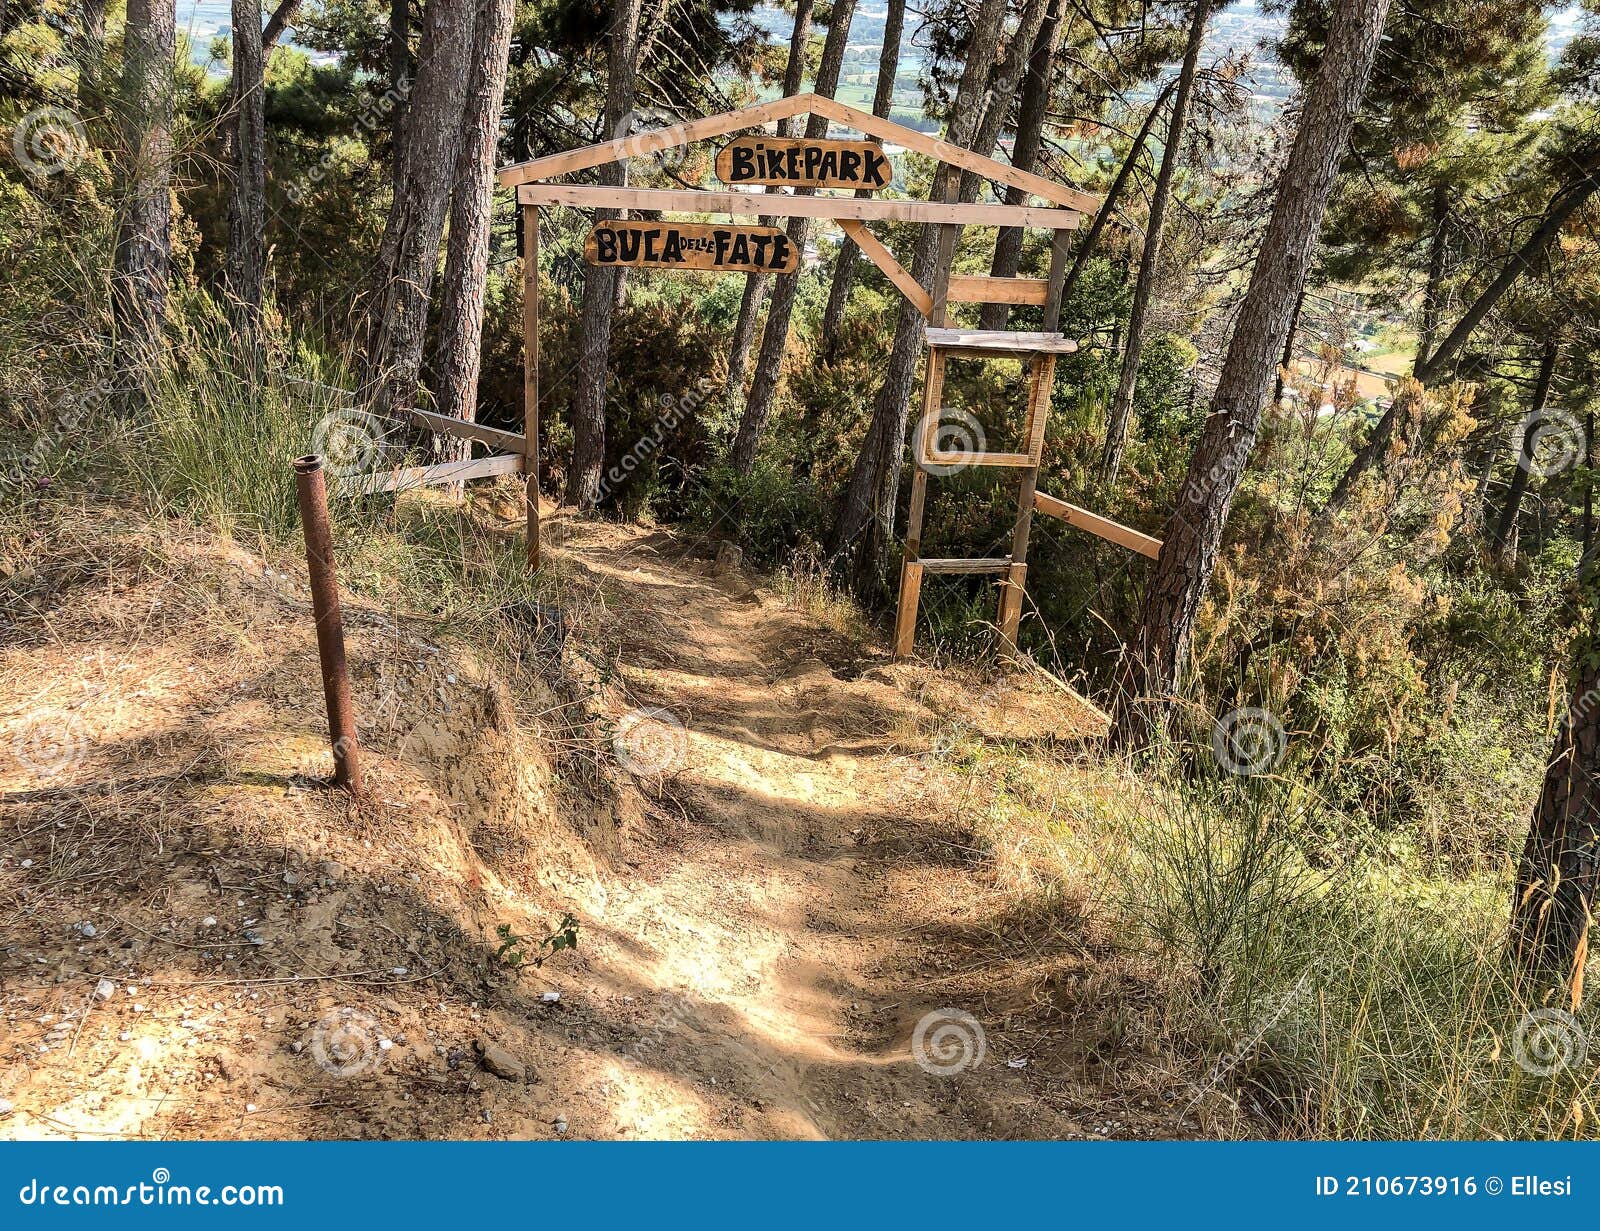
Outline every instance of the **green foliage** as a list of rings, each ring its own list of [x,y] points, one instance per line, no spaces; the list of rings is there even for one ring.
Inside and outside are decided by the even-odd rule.
[[[525,946],[533,943],[533,938],[517,935],[507,922],[496,926],[496,935],[501,941],[493,957],[499,965],[515,970],[520,969],[529,962],[536,968],[542,966],[546,960],[565,949],[576,950],[578,944],[579,924],[575,916],[565,912],[553,931],[538,941],[530,955]]]

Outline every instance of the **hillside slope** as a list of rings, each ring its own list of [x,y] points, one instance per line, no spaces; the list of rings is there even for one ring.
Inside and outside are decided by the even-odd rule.
[[[1176,1114],[1119,1096],[1095,1068],[1095,948],[1079,920],[1031,915],[996,878],[993,856],[967,825],[975,789],[939,755],[953,725],[1036,746],[1093,732],[1095,718],[1046,682],[957,678],[904,664],[659,533],[558,519],[554,569],[582,605],[569,623],[539,612],[511,657],[352,598],[346,625],[371,791],[358,806],[314,783],[328,762],[306,588],[293,556],[270,560],[188,530],[137,525],[115,512],[74,521],[4,564],[17,618],[2,652],[0,910],[3,1135],[177,1137],[1056,1137],[1180,1132]],[[521,966],[570,911],[579,946]]]

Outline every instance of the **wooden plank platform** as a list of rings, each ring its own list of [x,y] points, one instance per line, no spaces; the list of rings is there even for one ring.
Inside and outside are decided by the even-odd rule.
[[[344,478],[339,482],[340,490],[346,494],[365,495],[411,490],[427,486],[522,472],[524,458],[519,454],[504,454],[466,461],[442,463],[423,467],[411,467]]]
[[[949,353],[985,356],[998,353],[1017,355],[1074,353],[1078,348],[1078,342],[1059,333],[1019,331],[987,331],[928,327],[925,332],[927,344]]]
[[[525,183],[518,186],[518,200],[521,205],[622,209],[694,214],[723,214],[750,217],[798,217],[892,221],[943,224],[1014,226],[1056,230],[1076,230],[1081,214],[1070,209],[979,204],[952,204],[899,199],[858,198],[851,196],[799,196],[776,192],[760,193],[735,191],[622,188],[600,185]]]

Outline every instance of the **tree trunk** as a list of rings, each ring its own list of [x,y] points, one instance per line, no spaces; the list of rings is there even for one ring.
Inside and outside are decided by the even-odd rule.
[[[731,463],[741,475],[751,473],[776,395],[794,302],[804,273],[803,267],[794,273],[776,276],[748,397],[731,452]],[[831,98],[836,92],[856,0],[834,0],[814,90],[818,95]],[[804,255],[809,232],[810,218],[790,218],[786,231],[794,250]],[[826,117],[813,115],[808,119],[805,135],[809,140],[825,137],[828,125]],[[797,188],[796,195],[811,195],[813,190]]]
[[[821,330],[821,341],[825,360],[830,361],[834,358],[860,255],[854,240],[845,236],[837,258]],[[880,54],[880,60],[872,110],[874,115],[887,119],[892,112],[894,83],[897,78],[905,12],[905,0],[889,0]],[[862,197],[873,195],[871,190],[859,190],[856,195]]]
[[[1102,478],[1108,486],[1115,478],[1120,464],[1133,403],[1145,329],[1145,319],[1159,262],[1165,219],[1176,168],[1180,158],[1188,107],[1210,9],[1210,0],[1196,0],[1167,130],[1162,158],[1151,200],[1141,260],[1136,280],[1118,386],[1111,404],[1101,462]]]
[[[1555,979],[1569,988],[1573,1007],[1581,998],[1588,932],[1600,867],[1600,690],[1600,637],[1592,625],[1575,645],[1569,681],[1568,710],[1560,724],[1519,866],[1511,908],[1510,946],[1517,969],[1530,977]],[[1600,593],[1593,566],[1588,570],[1585,600],[1593,611]]]
[[[1371,71],[1389,7],[1389,0],[1337,0],[1321,65],[1306,95],[1299,128],[1280,179],[1271,213],[1203,430],[1163,537],[1164,543],[1141,605],[1139,625],[1114,713],[1113,743],[1124,749],[1146,747],[1165,724],[1187,660],[1196,616],[1214,569],[1226,519],[1257,437],[1263,402],[1295,302],[1303,285],[1342,154]]]
[[[1438,327],[1443,287],[1444,266],[1446,257],[1446,237],[1449,220],[1449,194],[1444,184],[1435,186],[1432,203],[1433,229],[1430,239],[1429,263],[1424,293],[1415,368],[1425,361],[1433,345]]]
[[[369,305],[363,396],[379,413],[400,413],[415,407],[430,297],[450,193],[450,179],[440,168],[454,167],[464,105],[477,6],[472,0],[429,0],[424,13],[418,63],[395,157],[394,197],[379,253],[378,270]]]
[[[1152,103],[1129,151],[1093,220],[1089,229],[1078,243],[1063,282],[1062,303],[1068,302],[1078,279],[1097,246],[1100,237],[1110,218],[1114,215],[1123,192],[1142,153],[1155,121],[1179,81],[1175,78],[1165,85]],[[1120,332],[1111,348],[1114,354],[1120,349]]]
[[[836,556],[851,548],[871,517],[888,469],[898,476],[900,456],[905,448],[905,412],[915,371],[923,349],[923,318],[915,305],[903,300],[885,374],[863,442],[842,498],[830,539],[830,554]],[[974,21],[961,78],[945,136],[950,143],[969,149],[975,143],[982,114],[982,103],[993,68],[1006,6],[1004,0],[983,0]],[[924,288],[932,288],[940,230],[933,225],[921,228],[910,272]],[[857,556],[857,578],[863,578],[875,569],[882,551],[870,546]],[[930,199],[943,200],[948,182],[945,167],[936,172]]]
[[[115,249],[112,291],[115,361],[123,391],[122,410],[128,414],[147,408],[161,354],[171,261],[170,240],[174,55],[177,42],[174,0],[128,0],[122,90],[124,161],[118,173],[118,193],[121,210]]]
[[[591,266],[586,274],[581,312],[579,357],[572,406],[574,440],[571,485],[575,501],[581,511],[592,511],[598,502],[605,449],[604,409],[610,337],[615,307],[615,279],[611,268]],[[608,48],[608,81],[604,131],[615,134],[633,108],[641,5],[639,0],[621,0],[611,27]],[[600,168],[600,182],[622,187],[626,182],[626,162],[616,161]],[[615,211],[597,210],[596,220],[615,217]]]
[[[1043,22],[1035,35],[1028,59],[1027,76],[1018,107],[1018,118],[1011,161],[1019,169],[1032,172],[1036,168],[1052,91],[1054,55],[1061,28],[1061,0],[1051,0]],[[999,278],[1017,278],[1020,267],[1024,236],[1021,228],[1003,226],[998,233],[989,275]],[[1003,303],[989,303],[980,308],[980,330],[1004,330],[1009,322],[1010,306]],[[1026,193],[1021,189],[1008,185],[1004,198],[1007,205],[1026,204]]]
[[[731,344],[725,393],[731,405],[743,393],[745,374],[762,306],[767,297],[769,277],[762,274],[749,274],[744,286],[740,310]],[[782,88],[783,96],[798,94],[804,78],[805,58],[814,0],[797,0]],[[785,117],[777,123],[778,136],[792,136],[795,117]],[[760,225],[772,227],[777,220],[764,216],[759,219]],[[768,187],[767,192],[778,191]]]
[[[83,113],[97,113],[104,109],[102,77],[106,54],[105,31],[105,19],[108,0],[83,0],[81,23],[81,36],[74,50],[78,68],[76,95]]]
[[[1496,556],[1504,559],[1527,487],[1530,470],[1531,454],[1537,439],[1537,430],[1542,425],[1559,349],[1558,334],[1552,333],[1544,345],[1525,423],[1505,503],[1492,534],[1491,545]]]
[[[264,46],[261,34],[261,0],[232,0],[232,90],[234,175],[230,199],[227,271],[230,315],[249,355],[253,356],[259,344],[265,265],[265,190]]]
[[[477,18],[470,83],[463,116],[447,238],[437,372],[438,413],[470,421],[475,420],[484,310],[484,294],[490,249],[494,178],[516,0],[485,0]],[[443,460],[465,460],[470,449],[466,440],[437,436],[435,449]]]
[[[1585,173],[1556,192],[1539,225],[1516,251],[1494,280],[1478,297],[1435,351],[1415,367],[1414,374],[1418,380],[1429,383],[1441,375],[1446,365],[1451,362],[1484,317],[1550,243],[1570,216],[1579,209],[1600,186],[1600,170],[1595,165],[1600,157],[1592,153],[1584,163]]]
[[[410,30],[410,0],[390,0],[388,42],[389,70],[389,89],[395,103],[391,117],[392,129],[397,148],[401,139],[403,120],[411,75],[409,36]]]
[[[1271,404],[1274,408],[1281,406],[1285,389],[1285,371],[1290,370],[1294,359],[1294,347],[1300,315],[1304,306],[1305,290],[1304,285],[1296,299],[1284,340],[1282,352],[1274,380]]]

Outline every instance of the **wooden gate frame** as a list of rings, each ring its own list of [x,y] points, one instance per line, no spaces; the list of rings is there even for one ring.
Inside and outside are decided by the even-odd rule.
[[[897,658],[911,654],[923,573],[990,572],[1004,573],[997,621],[1003,655],[1015,656],[1032,514],[1037,509],[1150,556],[1160,551],[1159,541],[1036,491],[1057,356],[1078,346],[1058,332],[1069,233],[1083,213],[1099,208],[1099,198],[818,94],[802,93],[712,116],[513,164],[497,171],[499,184],[518,189],[524,268],[524,431],[515,434],[420,411],[413,417],[436,432],[482,442],[508,452],[467,464],[524,472],[528,562],[535,571],[540,563],[539,488],[537,468],[539,366],[538,259],[540,208],[550,206],[760,217],[813,217],[834,220],[924,317],[928,351],[894,640]],[[802,192],[635,188],[550,182],[556,177],[751,129],[804,114],[821,116],[836,124],[932,157],[952,171],[969,172],[1048,202],[1046,206],[959,202],[959,175],[950,176],[946,201],[928,202]],[[995,559],[922,559],[920,548],[930,469],[956,463],[1009,467],[1021,472],[1011,553]],[[942,456],[933,448],[947,357],[1022,358],[1031,367],[1024,452]],[[1050,271],[1047,279],[952,276],[951,266],[960,230],[965,224],[1048,229],[1053,235]],[[915,222],[940,227],[938,256],[930,287],[923,287],[865,225],[871,220]],[[1045,332],[967,331],[948,327],[950,302],[1043,304]]]

